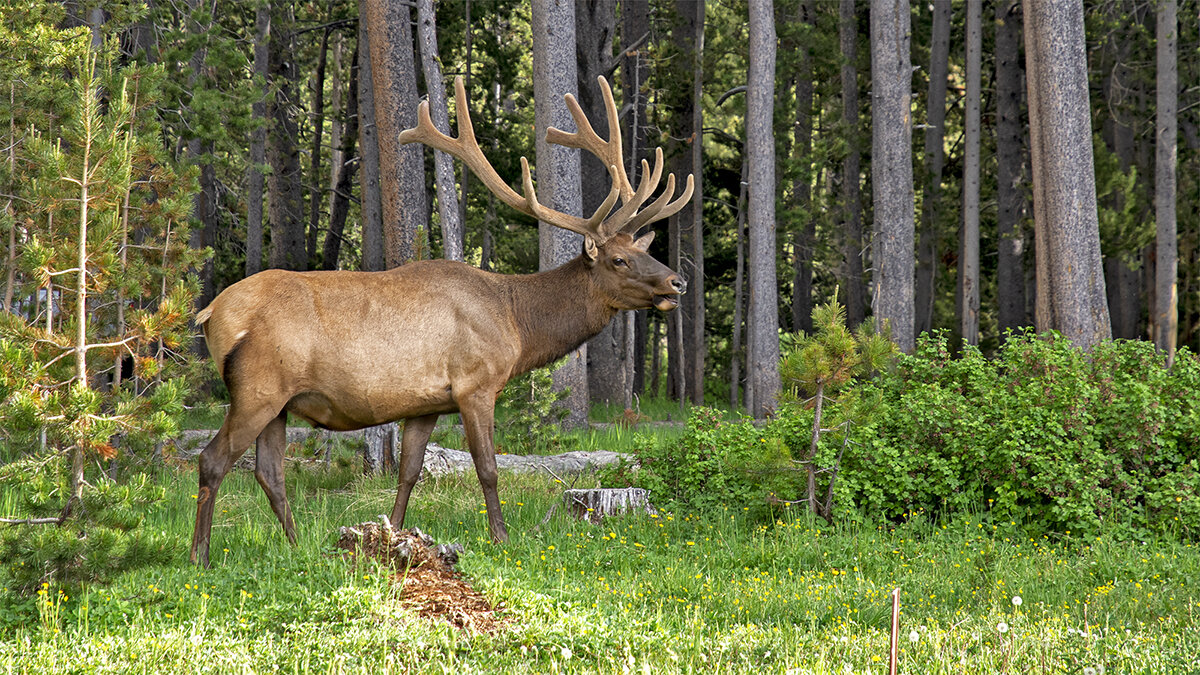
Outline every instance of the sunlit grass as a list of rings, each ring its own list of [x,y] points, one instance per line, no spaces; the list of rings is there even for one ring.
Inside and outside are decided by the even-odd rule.
[[[503,475],[500,483],[512,541],[502,546],[489,543],[478,484],[470,473],[426,482],[417,487],[406,524],[469,548],[460,567],[488,596],[505,605],[511,624],[495,635],[472,635],[407,615],[380,569],[350,566],[330,554],[337,528],[389,512],[395,495],[392,477],[363,478],[336,463],[329,470],[288,465],[288,485],[299,528],[299,547],[288,547],[259,487],[247,472],[232,473],[220,490],[213,534],[213,569],[200,570],[185,563],[195,506],[195,472],[163,470],[169,504],[150,516],[148,525],[178,539],[178,561],[123,576],[113,585],[64,594],[49,585],[38,599],[0,602],[0,672],[717,672],[882,673],[886,663],[891,588],[901,588],[903,673],[1025,672],[1193,672],[1200,669],[1200,552],[1194,544],[1019,536],[1011,525],[975,518],[948,523],[932,522],[918,514],[902,526],[828,526],[798,511],[780,511],[773,522],[754,521],[740,508],[700,516],[682,513],[610,520],[598,528],[558,515],[536,528],[562,489],[545,476]]]

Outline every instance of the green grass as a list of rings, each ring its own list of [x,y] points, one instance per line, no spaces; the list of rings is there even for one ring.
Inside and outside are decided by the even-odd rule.
[[[289,547],[251,474],[237,471],[226,480],[218,499],[210,571],[186,564],[194,511],[195,471],[163,469],[169,503],[148,517],[148,525],[178,540],[177,562],[128,573],[111,585],[64,596],[52,586],[39,598],[18,601],[0,595],[0,672],[298,672],[654,672],[885,673],[891,588],[902,589],[902,673],[1019,672],[1081,673],[1103,664],[1107,673],[1200,673],[1200,550],[1192,543],[1018,538],[1003,526],[975,519],[935,524],[918,515],[899,527],[824,526],[801,513],[781,512],[774,523],[751,522],[740,508],[707,515],[677,514],[611,520],[599,528],[558,516],[536,529],[562,488],[540,476],[503,475],[501,485],[512,542],[500,546],[488,542],[479,486],[471,474],[422,483],[415,492],[407,524],[468,547],[460,567],[491,599],[503,604],[510,624],[496,634],[474,635],[410,615],[400,606],[382,569],[350,566],[330,554],[337,528],[388,512],[395,494],[392,477],[360,478],[352,464],[341,460],[328,469],[288,466],[288,485],[299,528],[299,546]]]

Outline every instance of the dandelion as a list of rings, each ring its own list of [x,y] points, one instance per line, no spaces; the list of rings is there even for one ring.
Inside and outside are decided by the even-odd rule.
[[[997,628],[998,632],[1002,634],[1007,633],[1009,629],[1009,625],[1005,622],[1002,621],[997,624]]]
[[[1013,605],[1017,607],[1021,606],[1021,605],[1023,601],[1020,595],[1014,596],[1011,601]]]
[[[1084,675],[1097,675],[1097,670],[1093,667],[1086,667],[1082,670]]]
[[[909,640],[914,644],[918,642],[920,638],[920,633],[916,630],[912,630],[909,635]]]
[[[572,650],[566,646],[561,647],[561,655],[564,660],[569,660],[572,656]]]

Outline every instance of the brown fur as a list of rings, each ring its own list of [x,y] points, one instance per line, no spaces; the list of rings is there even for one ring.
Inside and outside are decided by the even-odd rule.
[[[671,308],[684,285],[677,275],[647,254],[652,234],[635,241],[627,234],[620,234],[556,270],[530,275],[498,275],[453,261],[422,261],[384,272],[291,272],[271,269],[234,284],[197,314],[211,353],[230,391],[231,405],[223,426],[200,457],[200,493],[214,495],[233,462],[257,439],[258,452],[256,475],[289,539],[295,540],[294,526],[282,484],[283,428],[288,413],[330,430],[353,430],[401,419],[407,420],[402,444],[399,487],[391,521],[401,528],[410,492],[419,475],[426,443],[439,414],[459,412],[485,496],[491,534],[497,540],[508,539],[498,501],[492,429],[494,403],[504,385],[516,375],[559,358],[601,330],[619,309]],[[214,499],[200,500],[191,554],[192,561],[206,564]]]

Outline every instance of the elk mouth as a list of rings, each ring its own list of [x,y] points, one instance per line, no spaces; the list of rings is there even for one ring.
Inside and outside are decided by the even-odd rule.
[[[653,301],[654,306],[661,311],[669,311],[675,309],[679,303],[679,297],[676,293],[669,295],[658,295],[654,296]]]

